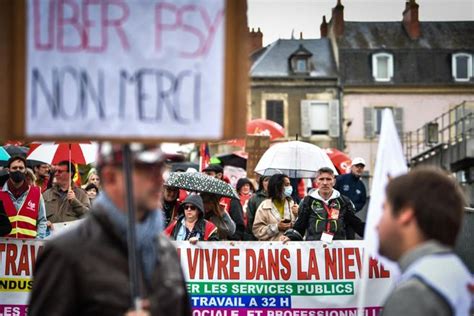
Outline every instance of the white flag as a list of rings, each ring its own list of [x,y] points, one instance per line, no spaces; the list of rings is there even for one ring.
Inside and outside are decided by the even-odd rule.
[[[381,218],[383,209],[382,208],[385,197],[385,191],[389,178],[393,178],[402,174],[407,173],[408,170],[402,147],[395,125],[391,109],[384,109],[376,161],[370,196],[370,201],[368,209],[364,238],[366,241],[369,252],[373,256],[377,254],[379,242],[376,228]]]
[[[359,290],[359,312],[365,304],[368,264],[368,256],[377,257],[386,267],[390,267],[391,271],[398,271],[397,266],[392,262],[382,259],[378,255],[378,250],[379,242],[377,230],[376,228],[381,218],[383,210],[383,203],[385,199],[385,191],[389,178],[393,178],[407,172],[406,160],[403,154],[402,146],[397,132],[391,110],[385,109],[383,113],[382,122],[374,174],[372,184],[364,237],[366,244],[366,249],[364,257],[364,271]]]

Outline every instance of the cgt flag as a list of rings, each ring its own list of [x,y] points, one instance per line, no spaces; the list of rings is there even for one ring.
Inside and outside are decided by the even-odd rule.
[[[199,166],[199,171],[201,172],[209,165],[211,157],[210,156],[208,143],[206,142],[200,144],[199,157],[200,155]]]
[[[368,256],[377,257],[379,242],[377,230],[376,228],[381,218],[383,209],[383,203],[385,199],[385,189],[390,179],[405,173],[408,171],[406,161],[403,152],[402,147],[395,125],[391,109],[385,109],[383,113],[380,135],[373,180],[371,191],[364,236],[367,250],[364,255],[363,278],[360,286],[359,307],[365,303],[368,268]],[[398,271],[398,267],[392,262],[381,258],[381,261],[393,271]]]

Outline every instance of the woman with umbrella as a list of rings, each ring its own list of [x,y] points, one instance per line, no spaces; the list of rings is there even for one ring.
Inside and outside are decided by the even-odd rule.
[[[253,233],[256,238],[261,241],[278,241],[285,231],[293,226],[298,212],[298,205],[295,204],[291,198],[292,190],[289,177],[283,174],[276,174],[270,177],[268,185],[268,198],[262,202],[257,210],[253,226]]]
[[[220,196],[210,193],[200,193],[204,204],[205,214],[205,218],[211,222],[217,227],[218,231],[219,240],[227,240],[235,233],[236,229],[236,225],[230,216],[225,210],[225,206],[219,203]]]
[[[219,240],[217,232],[217,227],[212,223],[204,219],[204,207],[202,199],[199,195],[191,193],[179,207],[179,213],[182,214],[167,227],[164,232],[167,236],[172,238],[178,241],[189,240],[191,244],[196,244],[199,240],[206,241],[215,241]]]

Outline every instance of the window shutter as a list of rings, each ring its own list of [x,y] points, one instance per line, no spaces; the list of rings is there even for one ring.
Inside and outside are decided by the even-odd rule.
[[[396,128],[400,138],[402,138],[403,134],[403,108],[395,107],[394,109],[393,107],[393,112],[395,123]]]
[[[311,126],[309,109],[310,105],[310,101],[308,100],[301,100],[300,107],[301,105],[301,112],[300,116],[301,126],[301,136],[304,137],[310,137],[311,135]]]
[[[364,107],[364,132],[365,138],[373,138],[375,135],[374,130],[373,113],[373,109],[369,107]]]
[[[339,137],[340,135],[340,116],[339,101],[337,100],[331,100],[329,103],[329,136],[332,137]]]

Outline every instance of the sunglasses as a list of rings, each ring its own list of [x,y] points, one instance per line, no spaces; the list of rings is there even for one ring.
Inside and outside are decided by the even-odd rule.
[[[189,209],[193,211],[197,209],[196,206],[192,205],[186,205],[184,206],[184,210],[185,210]]]

